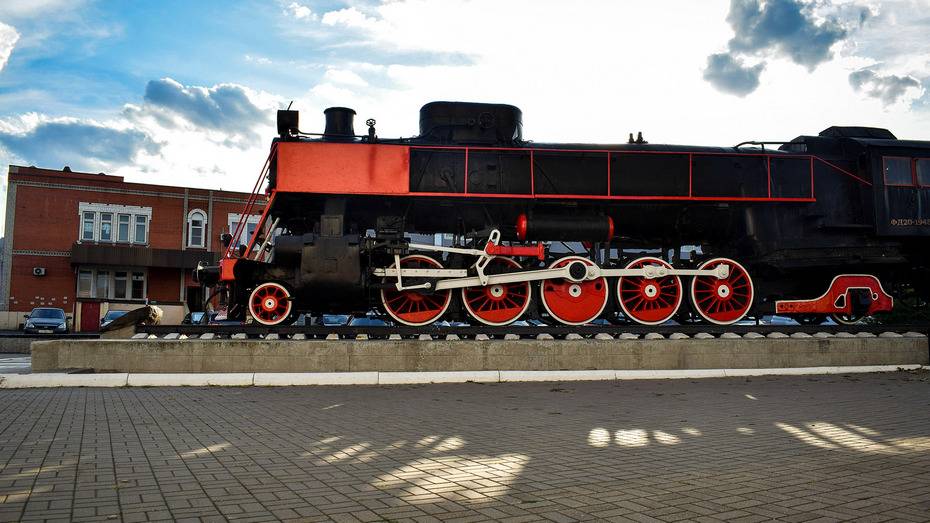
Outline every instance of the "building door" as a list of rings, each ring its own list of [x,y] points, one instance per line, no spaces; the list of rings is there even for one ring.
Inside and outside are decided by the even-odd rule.
[[[88,302],[81,302],[81,313],[80,332],[95,332],[99,331],[100,315],[100,302],[86,301]]]

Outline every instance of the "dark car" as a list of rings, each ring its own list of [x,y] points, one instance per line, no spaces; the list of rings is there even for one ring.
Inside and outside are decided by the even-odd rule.
[[[105,327],[120,317],[122,317],[130,311],[122,311],[112,310],[107,312],[101,320],[100,325],[101,328]]]
[[[182,320],[182,325],[194,325],[207,324],[210,317],[204,312],[188,312]],[[216,314],[214,313],[209,313],[211,316]]]
[[[60,334],[69,332],[68,325],[68,318],[63,309],[57,308],[34,308],[29,315],[25,316],[24,332],[28,334]]]

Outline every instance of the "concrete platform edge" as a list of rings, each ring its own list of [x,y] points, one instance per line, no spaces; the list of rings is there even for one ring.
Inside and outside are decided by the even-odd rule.
[[[21,388],[86,387],[231,386],[314,386],[337,385],[384,385],[481,382],[558,382],[569,381],[683,379],[792,375],[816,375],[889,372],[930,368],[919,364],[901,365],[849,366],[757,369],[730,369],[579,371],[482,371],[438,372],[345,372],[323,373],[133,373],[87,374],[40,373],[34,374],[0,374],[0,388],[11,389]]]

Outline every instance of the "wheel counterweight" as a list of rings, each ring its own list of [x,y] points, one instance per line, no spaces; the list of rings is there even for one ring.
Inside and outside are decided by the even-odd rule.
[[[591,322],[602,313],[607,303],[609,294],[606,278],[602,277],[591,280],[575,281],[564,279],[544,280],[541,284],[541,298],[546,311],[555,319],[563,324],[574,325],[580,325]],[[562,268],[575,261],[579,261],[589,266],[595,265],[592,261],[578,256],[568,256],[555,261],[549,268]]]
[[[395,289],[381,289],[381,295],[382,305],[387,313],[395,320],[406,325],[419,326],[431,323],[439,319],[448,308],[451,301],[451,290],[428,292],[414,289],[399,291]],[[401,268],[424,269],[439,269],[444,268],[440,262],[427,256],[417,255],[404,256],[400,261]],[[384,283],[394,283],[396,279],[386,278]]]
[[[681,305],[683,294],[682,280],[677,276],[668,276],[650,279],[642,276],[626,276],[618,278],[617,291],[617,299],[625,315],[629,318],[638,323],[649,325],[657,325],[663,323],[673,317]],[[649,266],[658,266],[672,269],[671,265],[661,259],[652,257],[643,257],[632,261],[625,268],[630,269],[639,269]]]

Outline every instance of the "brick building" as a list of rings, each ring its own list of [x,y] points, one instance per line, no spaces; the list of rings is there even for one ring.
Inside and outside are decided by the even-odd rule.
[[[249,194],[245,193],[124,182],[123,177],[30,167],[10,166],[9,171],[5,229],[0,278],[0,311],[9,311],[0,316],[0,328],[15,328],[32,308],[42,306],[60,307],[73,317],[74,330],[96,330],[100,319],[107,311],[132,309],[147,303],[158,305],[165,311],[164,323],[179,323],[188,310],[199,310],[203,299],[201,288],[193,281],[192,271],[199,261],[215,262],[223,250],[219,235],[236,229]],[[254,213],[247,221],[251,233],[260,216]]]

